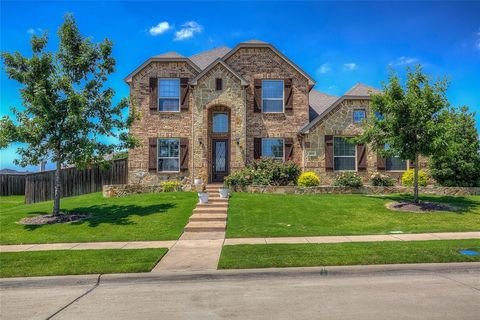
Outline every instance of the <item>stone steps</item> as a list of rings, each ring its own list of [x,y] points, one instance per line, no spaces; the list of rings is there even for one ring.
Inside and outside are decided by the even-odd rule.
[[[206,221],[226,221],[227,219],[227,214],[217,214],[201,213],[203,214],[195,213],[197,214],[193,214],[190,218],[189,221],[195,222]]]
[[[212,207],[214,208],[208,207],[198,207],[193,210],[193,214],[197,214],[198,213],[203,214],[201,213],[219,214],[227,214],[227,207]]]
[[[184,230],[184,232],[221,232],[226,230],[226,221],[205,221],[207,222],[199,221],[190,221],[186,226]]]

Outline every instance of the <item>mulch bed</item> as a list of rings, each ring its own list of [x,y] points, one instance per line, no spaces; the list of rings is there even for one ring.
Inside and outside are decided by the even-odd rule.
[[[410,202],[390,202],[385,205],[388,209],[397,211],[408,212],[420,213],[441,212],[449,212],[459,210],[456,207],[446,204],[435,203],[431,202],[426,202],[422,201],[418,203]]]
[[[65,213],[61,211],[61,214],[56,216],[50,215],[41,215],[33,217],[27,217],[22,219],[17,223],[27,225],[36,225],[57,224],[62,223],[77,222],[89,217],[89,214]]]

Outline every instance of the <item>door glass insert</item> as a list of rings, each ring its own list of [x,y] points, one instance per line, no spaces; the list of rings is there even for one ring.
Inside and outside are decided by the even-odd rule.
[[[217,172],[221,172],[226,171],[226,142],[224,141],[216,141],[215,144],[215,169]]]

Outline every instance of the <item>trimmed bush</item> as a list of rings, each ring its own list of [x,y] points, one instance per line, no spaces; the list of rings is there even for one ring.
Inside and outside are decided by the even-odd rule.
[[[242,169],[231,174],[225,178],[224,184],[228,187],[254,185],[295,185],[301,172],[300,167],[292,161],[283,162],[271,159],[261,159],[256,161]]]
[[[376,172],[371,175],[371,184],[374,186],[394,186],[395,182],[395,180],[391,177],[387,175],[383,174],[379,172]]]
[[[414,184],[414,169],[408,169],[402,176],[402,184],[405,186],[413,186]],[[418,185],[423,187],[427,186],[429,177],[428,177],[427,173],[423,170],[419,170],[418,175]]]
[[[179,181],[167,181],[162,183],[163,191],[166,192],[182,191],[182,183]]]
[[[343,172],[338,175],[335,179],[332,185],[334,186],[347,187],[359,187],[363,186],[362,180],[361,179],[356,173],[352,172]]]
[[[298,179],[297,185],[300,186],[304,187],[308,187],[319,186],[320,184],[320,180],[318,176],[313,172],[303,172]]]

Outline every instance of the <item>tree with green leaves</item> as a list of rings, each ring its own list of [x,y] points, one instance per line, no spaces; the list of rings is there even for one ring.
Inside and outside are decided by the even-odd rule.
[[[31,39],[32,57],[26,57],[19,53],[1,53],[8,77],[17,81],[22,85],[20,92],[23,110],[12,108],[16,121],[6,116],[0,120],[0,147],[4,148],[14,141],[26,144],[17,151],[21,158],[14,163],[22,166],[35,165],[47,159],[56,164],[53,215],[60,214],[61,180],[60,169],[65,165],[74,165],[83,167],[103,160],[103,155],[122,149],[132,147],[138,143],[124,130],[131,124],[132,118],[124,119],[122,112],[128,105],[128,99],[123,99],[113,107],[112,100],[115,93],[112,88],[104,88],[107,77],[115,70],[115,61],[112,55],[112,42],[106,39],[99,43],[94,43],[88,38],[82,36],[72,15],[67,14],[63,23],[58,30],[59,46],[56,52],[47,51],[48,38],[46,33],[40,36],[33,35]],[[106,137],[117,137],[120,142],[116,144],[108,144],[102,141]]]
[[[444,135],[443,137],[444,145],[430,158],[429,165],[430,172],[432,176],[440,185],[452,187],[454,186],[467,187],[480,186],[480,146],[478,132],[476,128],[476,124],[474,114],[468,112],[468,108],[465,106],[459,109],[454,109],[443,112],[439,117],[444,125]]]
[[[402,86],[400,79],[397,75],[391,72],[388,83],[383,83],[383,93],[372,95],[371,106],[372,115],[366,120],[364,133],[358,140],[370,143],[379,154],[384,157],[396,156],[404,160],[413,160],[416,164],[414,170],[414,201],[418,204],[418,180],[419,160],[420,156],[428,157],[438,152],[442,140],[444,128],[440,114],[450,106],[446,97],[447,81],[441,80],[432,83],[428,76],[423,73],[421,66],[417,66],[414,70],[407,68],[407,77],[405,86]],[[383,147],[388,144],[388,148]]]

